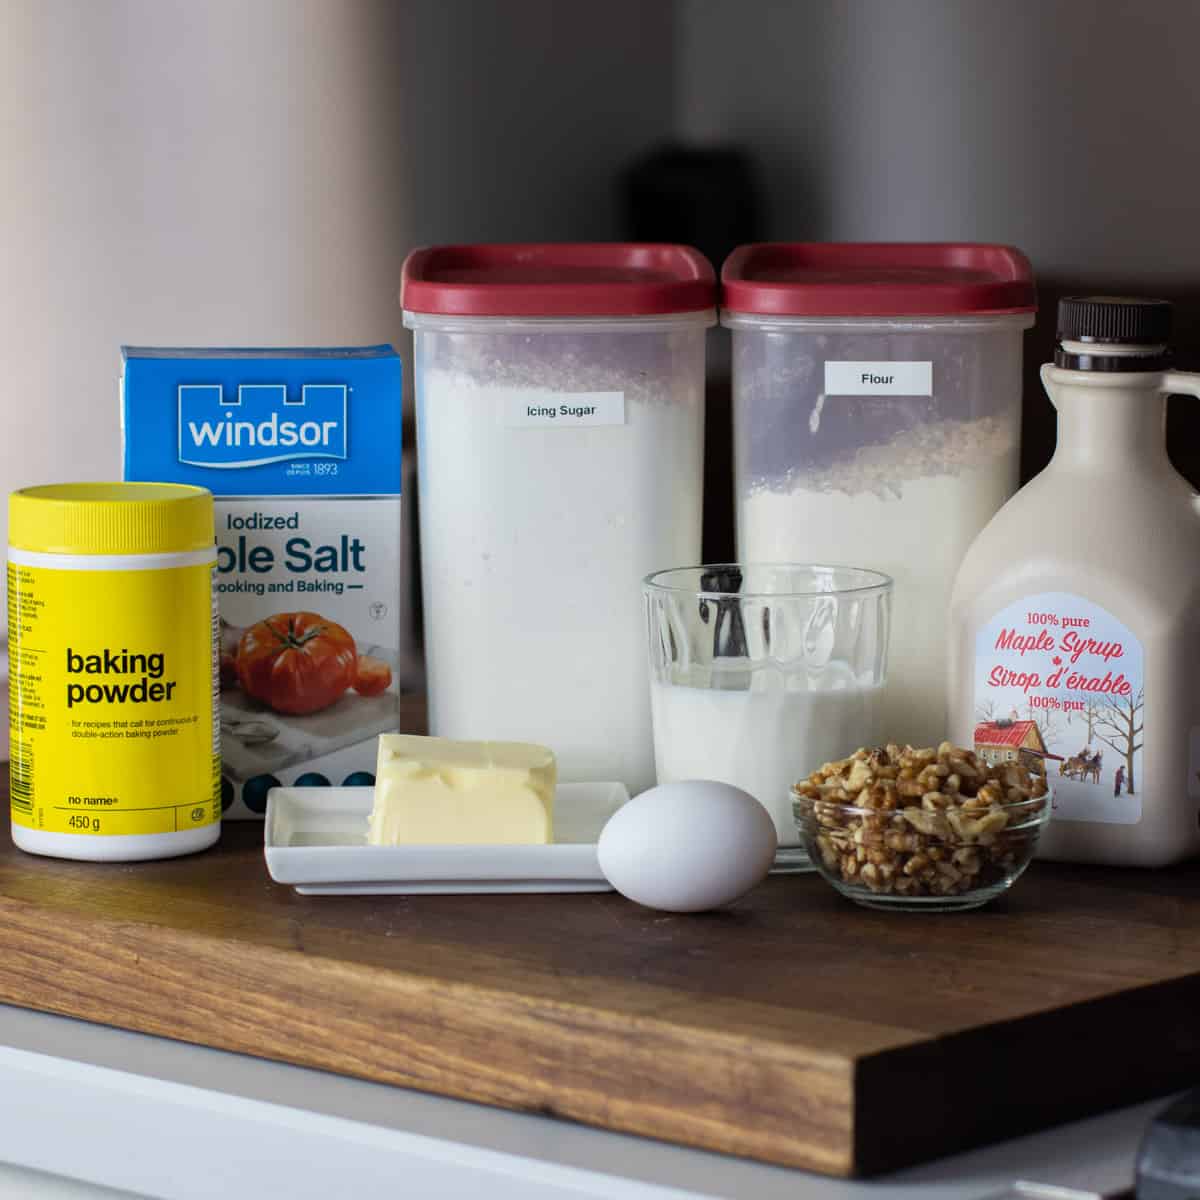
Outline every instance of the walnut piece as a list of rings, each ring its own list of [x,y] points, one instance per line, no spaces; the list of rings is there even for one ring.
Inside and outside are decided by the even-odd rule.
[[[959,895],[1006,877],[1029,857],[1049,792],[1045,777],[1019,763],[989,764],[970,751],[943,741],[937,748],[917,748],[891,743],[873,749],[861,748],[843,761],[827,763],[792,788],[798,816],[813,835],[824,868],[851,885],[879,894],[941,897]]]

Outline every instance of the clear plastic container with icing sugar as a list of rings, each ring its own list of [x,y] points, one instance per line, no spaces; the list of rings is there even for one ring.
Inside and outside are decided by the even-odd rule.
[[[415,252],[405,264],[401,298],[406,326],[414,330],[418,444],[419,525],[431,733],[445,737],[536,741],[554,748],[564,782],[620,780],[636,793],[655,782],[640,579],[664,565],[697,561],[700,553],[706,328],[715,323],[715,279],[708,261],[689,248],[663,245],[566,244],[444,247]]]
[[[809,561],[874,568],[895,579],[889,667],[880,728],[889,739],[935,746],[946,734],[946,618],[953,577],[970,542],[1018,486],[1023,331],[1033,323],[1035,294],[1029,262],[1018,251],[1002,246],[934,244],[763,244],[738,248],[723,266],[723,323],[733,330],[733,396],[737,546],[739,559],[758,562]]]
[[[969,549],[955,584],[950,621],[951,738],[993,761],[1044,762],[1053,787],[1052,819],[1038,844],[1039,857],[1151,868],[1200,853],[1200,691],[1194,678],[1200,657],[1200,499],[1168,461],[1163,427],[1167,394],[1200,395],[1200,375],[1169,370],[1170,306],[1165,302],[1096,297],[1067,299],[1060,304],[1055,361],[1042,367],[1042,381],[1058,415],[1058,443],[1052,462],[1005,506]]]

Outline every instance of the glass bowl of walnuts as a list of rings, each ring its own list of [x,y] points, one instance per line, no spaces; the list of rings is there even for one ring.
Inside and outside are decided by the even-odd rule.
[[[843,895],[867,907],[935,911],[977,908],[1008,889],[1028,866],[1051,812],[1051,792],[1038,763],[1016,760],[993,763],[946,741],[936,748],[919,749],[894,744],[856,751],[850,758],[827,764],[792,788],[793,810],[802,842],[818,872]]]

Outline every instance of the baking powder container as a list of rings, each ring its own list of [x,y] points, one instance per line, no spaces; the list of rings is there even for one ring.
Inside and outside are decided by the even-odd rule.
[[[1034,320],[1035,292],[1029,263],[1019,251],[1003,246],[968,244],[776,244],[741,246],[723,265],[723,323],[733,330],[733,400],[737,550],[744,561],[792,561],[858,565],[883,571],[896,581],[883,732],[889,740],[936,746],[946,735],[947,610],[955,573],[970,542],[1019,486],[1022,333]]]
[[[199,487],[149,483],[82,483],[27,488],[11,494],[9,504],[8,611],[10,670],[10,774],[12,833],[16,846],[35,853],[76,859],[127,860],[169,857],[199,850],[217,841],[221,811],[216,622],[212,575],[215,561],[212,494]]]
[[[451,738],[535,741],[554,749],[564,782],[619,780],[636,792],[654,784],[654,771],[640,579],[662,563],[697,561],[701,534],[705,330],[714,323],[715,283],[710,264],[694,250],[669,244],[467,245],[418,251],[405,262],[402,298],[405,324],[415,332],[419,513],[430,731]]]

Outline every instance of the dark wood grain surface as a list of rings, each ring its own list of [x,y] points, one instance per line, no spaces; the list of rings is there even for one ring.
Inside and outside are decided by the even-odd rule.
[[[0,1000],[182,1040],[835,1174],[867,1173],[896,1167],[1196,1082],[1200,1069],[1200,876],[1195,866],[1151,873],[1035,864],[1010,895],[985,910],[957,915],[875,913],[850,906],[816,877],[775,877],[726,911],[691,918],[650,912],[613,895],[362,897],[303,897],[271,882],[264,868],[259,824],[229,824],[217,849],[193,857],[146,864],[83,864],[25,855],[6,843],[0,851]]]

